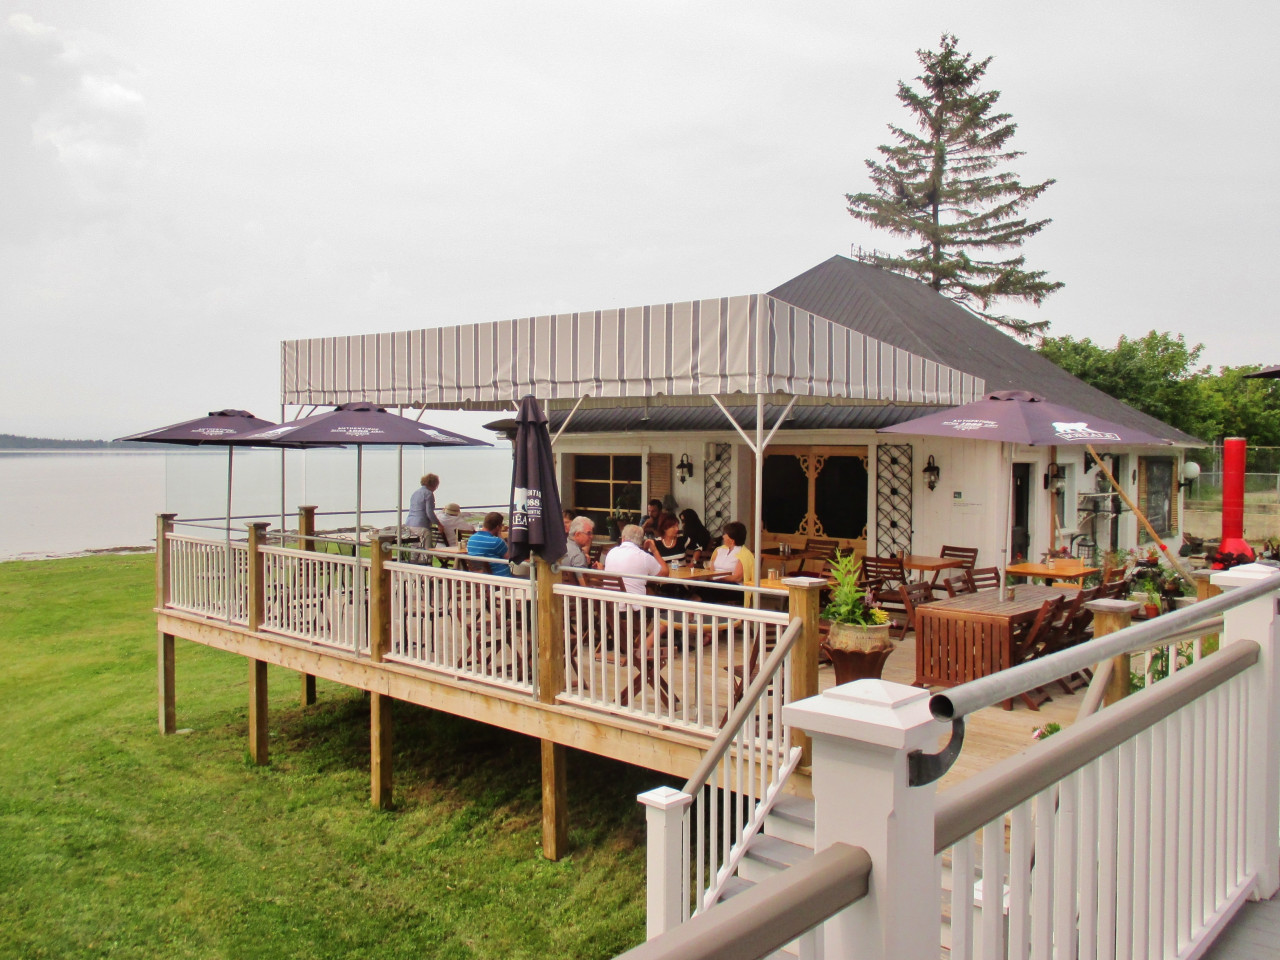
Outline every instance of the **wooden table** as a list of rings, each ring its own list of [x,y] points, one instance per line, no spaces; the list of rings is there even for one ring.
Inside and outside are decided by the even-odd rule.
[[[1086,575],[1099,572],[1100,568],[1084,566],[1082,562],[1077,561],[1073,564],[1065,564],[1058,562],[1053,565],[1034,563],[1022,563],[1006,566],[1006,573],[1013,576],[1034,577],[1044,578],[1048,582],[1059,580],[1074,580],[1079,586]]]
[[[786,575],[786,566],[793,561],[799,561],[799,569],[803,569],[804,562],[810,559],[823,559],[829,554],[823,550],[809,549],[792,546],[789,556],[783,557],[779,546],[763,548],[760,552],[759,565],[762,571],[768,569],[764,558],[776,559],[781,563],[784,576]]]
[[[1013,666],[1014,639],[1030,627],[1045,600],[1061,596],[1060,591],[1044,586],[1022,585],[1015,588],[1016,600],[1005,601],[1000,590],[985,590],[916,607],[916,677],[913,683],[918,686],[954,686]],[[1024,693],[1023,698],[1032,709],[1037,709],[1036,703]]]
[[[937,573],[943,570],[955,568],[963,568],[966,562],[964,559],[925,555],[905,555],[901,558],[904,569]]]

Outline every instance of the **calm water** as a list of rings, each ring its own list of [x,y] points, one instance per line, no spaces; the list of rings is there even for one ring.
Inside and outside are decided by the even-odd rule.
[[[131,546],[153,547],[156,513],[171,512],[182,518],[205,518],[204,526],[212,537],[223,528],[226,507],[227,453],[223,450],[162,452],[0,451],[0,560],[44,557]],[[459,449],[406,448],[403,457],[403,500],[405,507],[423,472],[435,472],[442,478],[436,503],[457,502],[465,506],[502,504],[508,500],[511,464],[510,447]],[[320,509],[319,527],[352,526],[356,499],[356,450],[350,449],[290,451],[285,454],[285,498],[288,526],[295,523],[298,504],[316,504]],[[244,517],[270,519],[278,526],[281,506],[281,452],[240,448],[234,455],[233,513],[237,518],[232,529],[243,530]],[[364,454],[363,506],[366,524],[389,525],[395,522],[398,455],[396,448],[368,447]]]

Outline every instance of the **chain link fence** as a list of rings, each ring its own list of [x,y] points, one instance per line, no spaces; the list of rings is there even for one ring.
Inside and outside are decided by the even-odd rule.
[[[1249,446],[1246,455],[1245,492],[1246,505],[1280,505],[1280,447],[1257,447]],[[1197,463],[1201,468],[1201,475],[1189,488],[1186,495],[1188,500],[1220,503],[1222,498],[1222,444],[1216,444],[1212,446],[1187,451],[1186,459]]]

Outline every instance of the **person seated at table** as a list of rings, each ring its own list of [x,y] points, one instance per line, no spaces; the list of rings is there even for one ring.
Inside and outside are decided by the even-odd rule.
[[[740,585],[755,583],[754,556],[745,546],[746,528],[742,522],[732,521],[726,524],[722,532],[723,544],[713,552],[709,567],[719,575],[714,579],[718,582]],[[713,602],[741,605],[743,594],[737,591],[703,589],[703,599]]]
[[[680,522],[676,517],[670,514],[663,514],[660,523],[660,535],[654,540],[654,544],[660,557],[670,565],[674,563],[678,566],[684,559],[689,548],[689,541],[680,530]]]
[[[565,554],[558,564],[563,568],[592,569],[601,569],[601,563],[591,560],[589,553],[594,534],[594,521],[585,515],[573,518],[568,528],[568,535]]]
[[[647,514],[641,526],[645,537],[655,539],[659,536],[661,529],[660,522],[665,513],[662,499],[654,498],[647,503]]]
[[[574,518],[573,510],[565,509],[562,512],[564,527],[566,534],[569,534],[570,530],[570,526]]]
[[[482,530],[471,534],[467,541],[467,552],[469,556],[504,559],[508,556],[508,545],[502,534],[506,528],[505,517],[497,511],[486,514]],[[509,563],[489,563],[490,573],[501,576],[514,576]]]
[[[702,558],[710,550],[711,535],[700,519],[696,511],[691,508],[686,508],[680,512],[679,517],[682,533],[686,539],[687,549],[691,550],[690,560],[695,566],[699,564]]]
[[[622,574],[625,591],[642,596],[647,593],[646,582],[635,575],[650,576],[667,576],[669,572],[668,564],[661,557],[652,540],[645,539],[642,527],[634,524],[628,524],[622,528],[619,545],[610,550],[605,559],[604,572]],[[632,604],[634,608],[639,609],[639,604]]]
[[[437,514],[439,526],[444,536],[446,544],[451,547],[456,546],[458,542],[458,536],[460,532],[471,533],[475,532],[474,524],[462,517],[460,513],[460,506],[456,503],[448,503],[441,513]]]

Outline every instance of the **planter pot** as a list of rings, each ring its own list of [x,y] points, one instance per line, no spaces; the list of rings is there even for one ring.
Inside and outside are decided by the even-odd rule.
[[[1148,619],[1156,617],[1160,614],[1160,604],[1144,603],[1144,611],[1145,615]]]
[[[893,643],[889,634],[890,624],[860,626],[834,622],[830,626],[827,642],[831,649],[839,651],[858,652],[866,653],[893,649]]]

